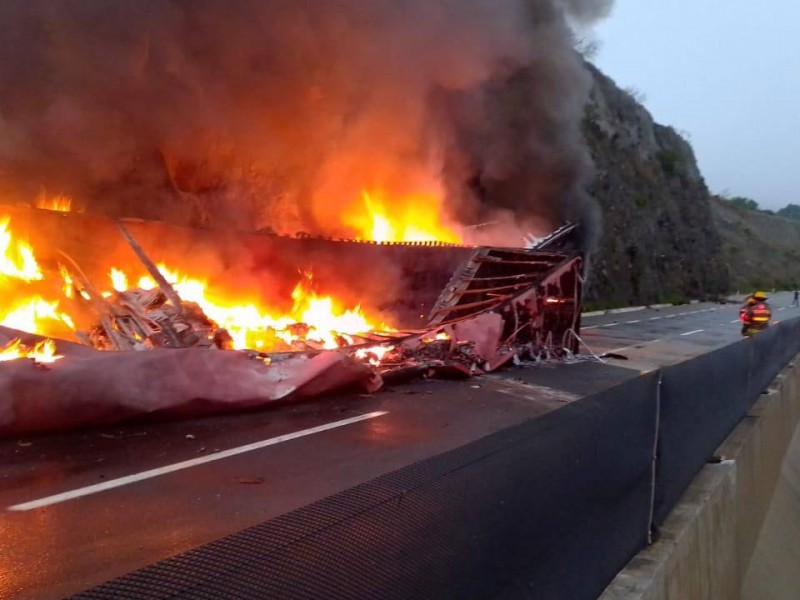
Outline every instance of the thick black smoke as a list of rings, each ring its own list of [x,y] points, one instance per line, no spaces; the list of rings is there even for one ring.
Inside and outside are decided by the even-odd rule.
[[[395,195],[436,188],[447,191],[446,208],[464,224],[494,219],[500,210],[520,224],[553,224],[565,218],[592,219],[593,208],[584,191],[591,168],[578,129],[590,81],[573,49],[570,24],[587,24],[608,13],[609,0],[63,0],[1,0],[0,5],[0,193],[5,201],[27,201],[42,191],[69,194],[88,211],[244,227],[269,226],[285,232],[346,233],[334,215],[341,203],[358,201],[360,189],[382,187]]]

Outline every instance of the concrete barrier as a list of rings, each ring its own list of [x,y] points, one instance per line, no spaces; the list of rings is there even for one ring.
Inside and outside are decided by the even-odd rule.
[[[800,428],[797,429],[782,466],[778,484],[774,493],[749,566],[742,586],[742,600],[797,600],[800,583],[800,546],[797,542],[800,538],[800,469]]]
[[[658,540],[634,557],[609,585],[599,600],[735,600],[740,598],[744,575],[747,571],[779,476],[781,464],[800,420],[800,371],[793,362],[782,371],[718,450],[720,462],[706,465],[695,478],[663,525]]]

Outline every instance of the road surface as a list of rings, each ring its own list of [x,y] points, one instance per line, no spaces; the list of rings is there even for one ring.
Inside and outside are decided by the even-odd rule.
[[[61,598],[168,557],[241,530],[379,476],[559,408],[572,401],[663,365],[676,363],[739,340],[738,305],[694,304],[584,318],[581,338],[594,355],[613,354],[610,358],[515,368],[490,376],[459,382],[429,381],[368,395],[335,397],[301,404],[280,406],[250,413],[168,423],[142,423],[76,433],[0,440],[0,598]],[[790,307],[791,293],[774,297],[775,320],[799,316],[800,309]]]

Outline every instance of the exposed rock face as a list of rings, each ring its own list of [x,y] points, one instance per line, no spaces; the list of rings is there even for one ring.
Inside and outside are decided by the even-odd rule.
[[[645,108],[594,67],[587,65],[593,76],[594,83],[584,120],[585,134],[596,168],[592,192],[601,206],[604,220],[603,235],[593,261],[587,300],[604,305],[652,303],[713,296],[726,292],[729,287],[729,273],[722,255],[721,241],[712,216],[709,192],[700,173],[691,146],[674,129],[656,124]]]

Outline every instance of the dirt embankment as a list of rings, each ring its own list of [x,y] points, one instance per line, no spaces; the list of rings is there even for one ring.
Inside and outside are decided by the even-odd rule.
[[[751,288],[782,289],[796,289],[800,282],[800,221],[793,220],[735,206],[729,202],[717,197],[710,199],[715,226],[722,239],[722,250],[724,261],[728,265],[733,289],[747,290]]]

